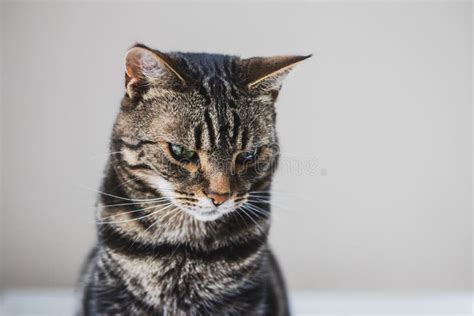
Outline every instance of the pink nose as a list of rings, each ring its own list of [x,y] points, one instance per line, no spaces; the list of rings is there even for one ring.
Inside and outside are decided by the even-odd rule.
[[[205,195],[210,198],[215,206],[218,206],[225,202],[230,197],[230,193],[226,192],[227,193],[221,193],[205,190],[204,191]]]

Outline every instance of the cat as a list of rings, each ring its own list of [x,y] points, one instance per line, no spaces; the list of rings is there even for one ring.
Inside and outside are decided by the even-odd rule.
[[[111,154],[106,169],[96,214],[98,242],[86,262],[82,276],[81,315],[290,315],[284,280],[267,241],[270,223],[270,185],[278,160],[275,104],[283,79],[295,65],[310,56],[257,57],[244,59],[234,56],[200,53],[165,53],[137,44],[128,51],[125,62],[125,93],[112,133],[110,148]]]

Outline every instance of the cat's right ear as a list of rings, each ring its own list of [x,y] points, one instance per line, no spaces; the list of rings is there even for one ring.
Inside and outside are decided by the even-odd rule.
[[[125,83],[127,94],[132,98],[141,92],[143,88],[151,84],[166,86],[170,86],[179,83],[185,83],[183,77],[172,67],[170,58],[160,52],[152,50],[143,45],[139,44],[129,50],[126,55],[125,62]]]

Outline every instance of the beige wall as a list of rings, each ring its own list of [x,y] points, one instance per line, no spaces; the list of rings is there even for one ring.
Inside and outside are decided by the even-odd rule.
[[[283,151],[283,166],[275,180],[276,204],[272,243],[282,263],[291,288],[327,291],[440,291],[469,289],[472,262],[471,219],[471,64],[471,10],[467,2],[318,3],[294,4],[225,4],[211,3],[189,4],[78,3],[6,4],[3,20],[3,106],[2,128],[4,201],[2,212],[4,286],[53,286],[74,284],[81,261],[94,241],[93,214],[94,192],[86,188],[97,189],[107,156],[108,135],[123,91],[123,54],[137,40],[163,50],[225,52],[247,56],[293,53],[314,53],[314,58],[302,64],[286,80],[278,106],[278,121]]]

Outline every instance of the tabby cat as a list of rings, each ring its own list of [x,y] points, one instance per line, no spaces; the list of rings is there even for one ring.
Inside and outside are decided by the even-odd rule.
[[[82,315],[288,315],[289,311],[283,278],[267,241],[270,222],[270,184],[278,159],[274,104],[283,79],[292,67],[310,56],[286,56],[242,59],[234,56],[198,53],[165,53],[137,44],[127,52],[125,66],[126,91],[113,129],[110,147],[111,155],[106,169],[97,210],[97,224],[98,242],[87,261],[81,278],[83,286]]]

